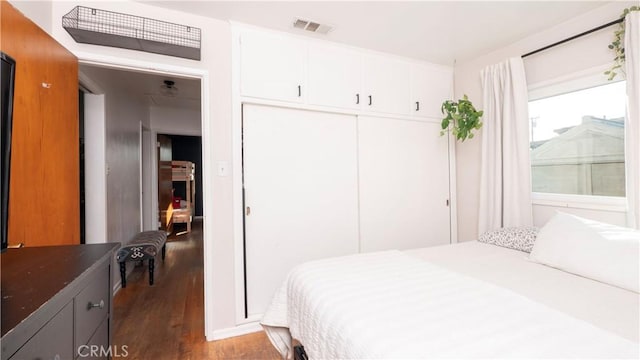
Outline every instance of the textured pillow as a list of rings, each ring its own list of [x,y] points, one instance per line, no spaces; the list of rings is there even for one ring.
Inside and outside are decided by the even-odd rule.
[[[502,228],[495,230],[486,232],[480,236],[479,241],[482,242],[512,249],[530,253],[535,243],[537,234],[539,230],[537,227],[532,227],[526,226],[524,227],[516,227]]]
[[[534,261],[543,264],[578,275],[636,292],[640,292],[640,231],[585,219],[569,214],[559,212],[541,228],[534,246],[529,258]]]

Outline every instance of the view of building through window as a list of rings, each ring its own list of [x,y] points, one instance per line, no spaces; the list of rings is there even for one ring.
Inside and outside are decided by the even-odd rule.
[[[625,93],[625,82],[623,81],[541,99],[529,102],[531,161],[532,171],[532,191],[546,193],[611,196],[625,196],[624,141]]]

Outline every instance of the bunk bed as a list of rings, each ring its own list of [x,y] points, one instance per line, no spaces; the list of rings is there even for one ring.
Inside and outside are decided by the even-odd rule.
[[[195,189],[195,165],[193,162],[185,161],[172,161],[172,182],[184,182],[186,189],[185,193],[186,195],[184,201],[181,201],[179,207],[174,205],[172,216],[173,223],[187,223],[187,228],[186,233],[191,233],[191,224],[193,216]]]

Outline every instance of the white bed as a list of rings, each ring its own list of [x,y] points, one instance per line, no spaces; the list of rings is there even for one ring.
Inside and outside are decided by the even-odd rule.
[[[638,293],[585,278],[530,261],[526,253],[474,241],[463,243],[401,252],[391,251],[328,259],[304,264],[293,270],[276,295],[262,322],[272,342],[284,357],[292,357],[291,338],[298,339],[311,359],[359,358],[639,358],[640,299]]]

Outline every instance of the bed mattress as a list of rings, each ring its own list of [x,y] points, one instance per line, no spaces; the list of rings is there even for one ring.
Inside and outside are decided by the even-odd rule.
[[[401,252],[395,251],[356,255],[307,263],[294,269],[276,295],[262,322],[271,340],[284,356],[291,356],[290,337],[298,339],[304,345],[310,358],[424,358],[431,357],[498,358],[523,357],[546,358],[638,358],[640,351],[638,341],[640,302],[638,294],[528,261],[525,253],[476,242],[463,243]]]

